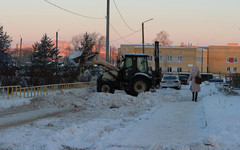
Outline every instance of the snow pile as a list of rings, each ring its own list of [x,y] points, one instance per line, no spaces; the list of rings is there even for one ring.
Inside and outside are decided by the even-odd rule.
[[[83,74],[80,74],[77,78],[78,82],[90,82],[92,78],[94,78],[91,74],[90,70],[86,69],[88,70],[85,70]]]
[[[67,91],[62,91],[59,93],[52,95],[42,96],[36,97],[31,100],[33,106],[41,108],[42,107],[68,107],[72,106],[84,108],[112,108],[118,108],[124,106],[133,105],[131,104],[142,102],[142,100],[138,101],[136,99],[138,98],[127,95],[119,94],[102,93],[92,92],[87,91],[90,89],[79,89],[81,90]]]
[[[65,150],[84,149],[113,150],[212,150],[227,149],[236,150],[240,149],[240,109],[240,96],[226,96],[216,90],[215,85],[204,82],[201,86],[201,90],[198,103],[191,101],[191,93],[188,86],[182,86],[182,90],[168,89],[157,89],[156,92],[148,92],[142,93],[137,97],[126,95],[124,91],[117,90],[115,94],[103,93],[97,93],[95,88],[90,88],[65,91],[50,95],[33,98],[29,106],[37,108],[52,107],[58,108],[67,107],[71,108],[75,111],[51,118],[47,118],[12,128],[1,130],[0,136],[5,138],[0,138],[0,149],[44,149],[48,150],[55,149]]]

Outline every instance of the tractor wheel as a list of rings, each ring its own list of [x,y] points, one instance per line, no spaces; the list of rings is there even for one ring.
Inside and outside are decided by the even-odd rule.
[[[97,85],[97,92],[112,93],[112,95],[115,91],[115,89],[113,85],[109,82],[102,82],[101,84]]]
[[[149,91],[150,89],[150,83],[148,83],[148,82],[145,78],[141,77],[138,77],[134,79],[133,80],[130,84],[130,91],[132,96],[136,96],[140,93],[142,92]]]

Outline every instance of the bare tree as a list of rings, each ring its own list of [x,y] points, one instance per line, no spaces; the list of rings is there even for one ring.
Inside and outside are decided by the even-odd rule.
[[[110,57],[110,63],[114,64],[118,63],[117,62],[118,51],[116,50],[118,50],[114,45],[112,48],[111,46]]]
[[[159,44],[162,45],[167,46],[168,45],[172,45],[173,42],[168,38],[170,37],[169,34],[165,31],[160,31],[160,32],[156,34],[156,39],[155,37],[154,42],[157,41],[159,41]]]
[[[95,43],[95,51],[99,52],[102,47],[104,46],[106,41],[104,36],[103,36],[98,33],[95,32],[90,34],[91,35],[93,40]]]

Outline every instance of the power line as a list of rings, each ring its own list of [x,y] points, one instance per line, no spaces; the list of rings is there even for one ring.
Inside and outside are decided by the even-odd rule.
[[[112,42],[116,42],[114,41],[122,40],[122,39],[126,41],[127,40],[125,38],[135,34],[141,31],[142,29],[137,30],[134,32],[125,36],[121,36],[117,30],[111,25],[111,26],[114,30],[120,37],[121,38],[111,41]],[[130,42],[127,41],[129,44]]]
[[[118,39],[112,41],[110,42],[114,42],[125,38],[135,34],[141,31],[143,29],[140,29],[132,33]]]
[[[115,32],[116,33],[117,33],[120,38],[121,36],[121,40],[122,39],[128,43],[131,43],[128,41],[123,37],[121,35],[113,26],[111,23],[110,25]]]
[[[120,12],[115,2],[115,0],[113,0],[115,6],[120,16],[124,23],[128,28],[129,29],[134,32],[136,31],[134,30],[128,25],[123,17]]]
[[[55,7],[67,12],[78,16],[87,18],[92,19],[104,19],[106,18],[101,18],[88,16],[77,13],[64,8],[57,5],[47,0],[43,0],[46,2],[50,4]]]

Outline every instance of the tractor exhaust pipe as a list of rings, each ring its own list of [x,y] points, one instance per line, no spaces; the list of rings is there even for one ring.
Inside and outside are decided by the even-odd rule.
[[[155,59],[155,75],[156,77],[160,76],[159,67],[159,41],[155,41],[155,55],[154,53]]]
[[[161,72],[160,74],[159,63],[159,41],[155,41],[155,48],[154,55],[155,65],[155,69],[156,70],[152,71],[152,90],[150,91],[154,92],[155,90],[155,88],[159,88],[160,87],[160,83],[161,79],[160,76]]]

